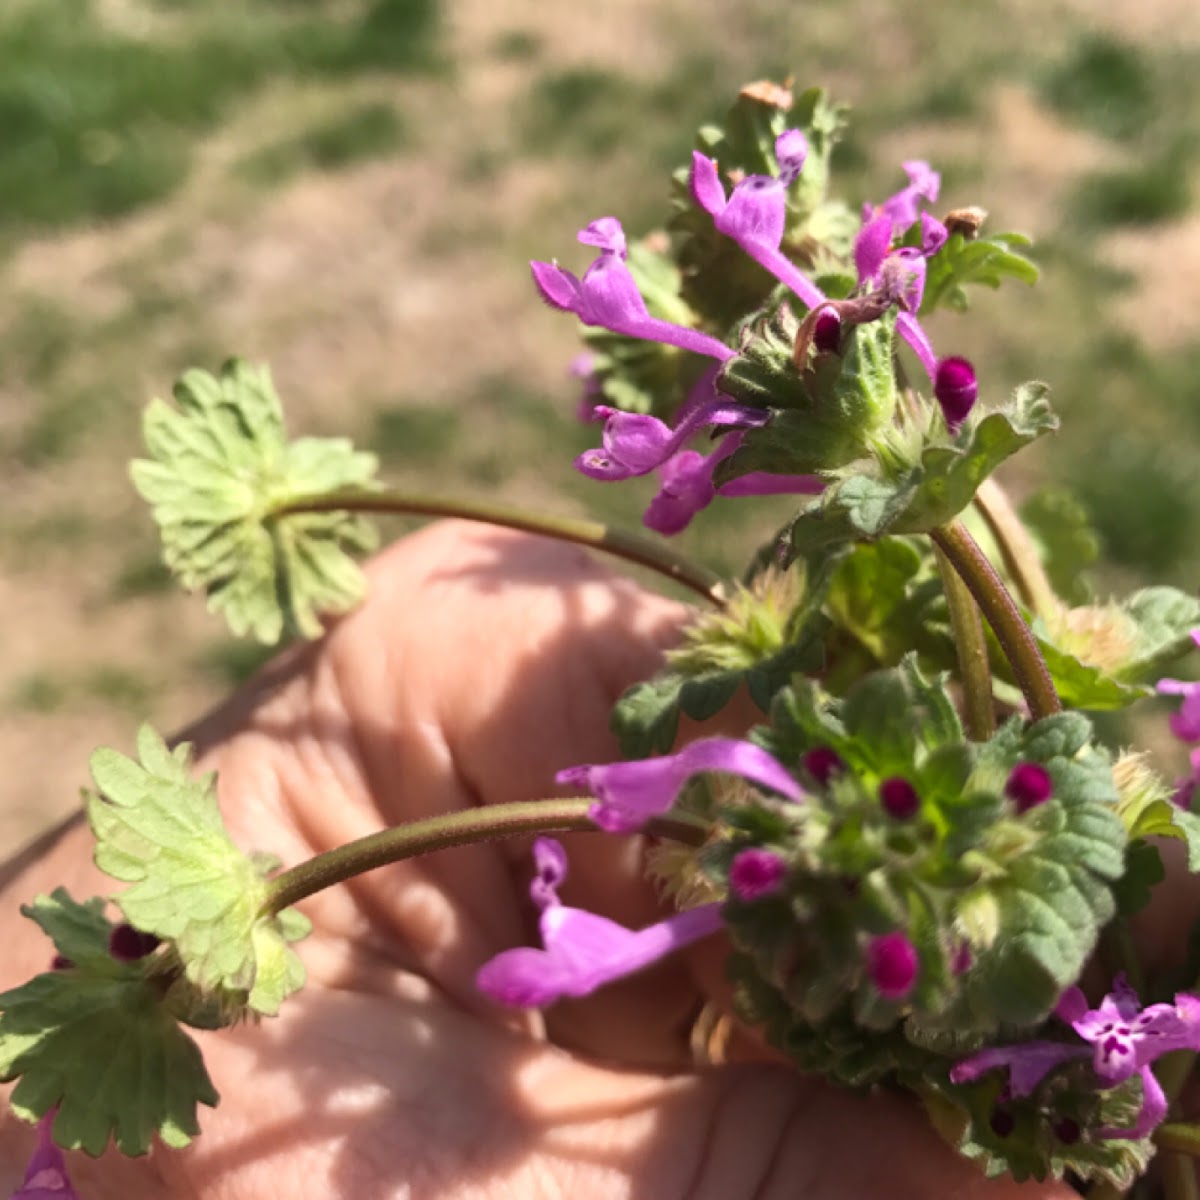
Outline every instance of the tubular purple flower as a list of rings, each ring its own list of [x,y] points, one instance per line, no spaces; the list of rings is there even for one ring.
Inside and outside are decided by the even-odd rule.
[[[899,237],[917,220],[921,201],[932,203],[936,201],[940,192],[940,175],[924,160],[909,160],[901,164],[909,179],[909,184],[886,200],[878,209],[891,219],[894,235]]]
[[[12,1194],[11,1200],[80,1200],[67,1174],[64,1152],[53,1142],[51,1131],[56,1112],[52,1110],[39,1121],[37,1126],[38,1140],[33,1154],[27,1166],[22,1186]]]
[[[949,236],[947,228],[941,221],[925,212],[921,217],[921,255],[927,259],[937,254],[945,244]]]
[[[691,776],[710,771],[734,774],[797,802],[804,794],[794,777],[769,753],[749,741],[714,736],[694,742],[676,754],[651,759],[598,765],[584,764],[558,772],[556,782],[582,787],[598,799],[589,813],[598,826],[610,832],[630,832],[641,828],[650,818],[668,811]]]
[[[781,855],[774,851],[759,847],[751,847],[738,852],[731,861],[728,877],[730,890],[737,899],[743,902],[751,902],[776,893],[781,889],[787,873],[787,863]]]
[[[699,206],[713,217],[716,229],[732,240],[749,256],[793,291],[808,308],[814,308],[824,300],[824,295],[780,250],[786,223],[786,190],[799,174],[807,154],[807,141],[799,130],[788,130],[776,139],[776,157],[780,167],[780,176],[750,175],[739,181],[727,201],[715,162],[698,151],[694,152],[690,183],[691,194]]]
[[[1200,1050],[1200,997],[1179,993],[1174,1004],[1155,1004],[1144,1008],[1121,974],[1098,1009],[1090,1010],[1083,992],[1077,987],[1066,990],[1054,1011],[1092,1048],[1093,1070],[1104,1085],[1114,1086],[1139,1073],[1144,1095],[1138,1116],[1132,1128],[1100,1130],[1101,1135],[1112,1138],[1141,1138],[1150,1132],[1166,1115],[1166,1099],[1151,1070],[1152,1063],[1163,1054],[1182,1049]],[[1058,1042],[1036,1041],[1012,1047],[987,1049],[957,1064],[949,1073],[952,1083],[967,1082],[998,1066],[1009,1068],[1012,1095],[1028,1096],[1051,1071],[1064,1062],[1089,1057],[1089,1047]]]
[[[774,495],[818,494],[824,490],[825,482],[814,475],[787,475],[758,472],[749,473],[715,487],[712,479],[716,465],[735,451],[742,441],[742,431],[737,431],[724,436],[716,450],[706,456],[690,450],[680,451],[660,467],[660,488],[649,504],[643,518],[645,527],[668,536],[677,534],[687,527],[695,516],[712,502],[716,496],[735,497]]]
[[[568,373],[582,384],[576,412],[577,419],[583,423],[589,423],[595,419],[595,409],[601,403],[603,392],[595,373],[595,361],[593,355],[585,352],[575,356],[568,367]]]
[[[755,426],[763,424],[770,418],[767,412],[746,407],[720,397],[689,406],[674,430],[657,418],[647,414],[631,413],[601,405],[594,407],[595,415],[606,419],[601,449],[587,451],[576,459],[576,468],[591,478],[603,481],[618,481],[647,474],[672,458],[689,438],[707,426]]]
[[[1184,697],[1180,709],[1169,717],[1169,726],[1173,734],[1182,741],[1189,742],[1200,741],[1200,682],[1171,679],[1162,679],[1156,686],[1157,693],[1165,695],[1178,695]],[[1194,643],[1200,648],[1200,629],[1190,631]]]
[[[598,915],[561,904],[556,890],[566,877],[566,857],[559,842],[539,837],[534,848],[537,875],[531,887],[532,898],[541,911],[539,923],[544,949],[522,947],[502,952],[481,967],[475,979],[479,989],[494,1000],[513,1007],[540,1007],[565,997],[586,996],[606,984],[644,969],[667,955],[719,930],[722,924],[717,903],[686,910],[636,932]]]
[[[735,356],[735,351],[717,339],[700,331],[651,316],[624,259],[624,233],[616,218],[602,218],[583,229],[579,240],[599,247],[601,252],[580,279],[555,263],[531,262],[532,278],[544,301],[552,307],[573,313],[587,325],[598,326],[626,336],[663,343],[725,361]]]
[[[958,430],[975,405],[978,395],[978,380],[973,366],[966,358],[951,356],[938,361],[933,380],[934,395],[942,411],[948,429],[952,434]]]
[[[867,948],[867,966],[868,974],[877,991],[886,999],[901,1000],[910,993],[916,981],[919,968],[919,961],[915,948],[909,938],[900,931],[872,938]]]

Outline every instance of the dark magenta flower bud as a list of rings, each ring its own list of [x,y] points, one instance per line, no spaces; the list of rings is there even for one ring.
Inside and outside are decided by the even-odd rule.
[[[1005,785],[1005,795],[1013,801],[1019,813],[1024,813],[1049,799],[1053,790],[1052,780],[1046,768],[1036,763],[1023,762],[1016,765],[1011,772]]]
[[[899,1001],[909,994],[915,984],[919,963],[915,948],[907,936],[899,931],[872,938],[867,951],[867,965],[870,979],[883,998]]]
[[[934,381],[934,391],[935,397],[942,410],[947,426],[951,432],[956,432],[973,408],[978,396],[978,383],[974,368],[967,359],[959,357],[949,357],[938,361]]]
[[[1081,1136],[1081,1129],[1079,1125],[1074,1119],[1067,1117],[1058,1121],[1053,1127],[1055,1135],[1060,1142],[1065,1145],[1072,1145],[1078,1142]]]
[[[750,902],[779,891],[787,873],[787,864],[780,854],[764,848],[747,848],[737,853],[731,863],[729,873],[729,886],[734,895],[743,902]]]
[[[1001,1138],[1006,1138],[1011,1135],[1015,1127],[1015,1119],[1009,1111],[999,1107],[993,1110],[989,1120],[989,1124],[992,1132]]]
[[[841,344],[842,320],[837,311],[831,307],[824,307],[817,313],[813,328],[813,345],[820,354],[838,353]]]
[[[920,797],[912,783],[904,777],[896,776],[884,780],[880,785],[879,794],[882,805],[886,812],[896,820],[908,820],[916,814],[920,806]]]
[[[152,934],[142,933],[126,922],[113,927],[109,940],[109,951],[113,958],[123,962],[134,962],[152,953],[160,943],[160,939]]]
[[[845,771],[845,764],[836,751],[829,747],[819,746],[805,753],[801,759],[801,766],[817,783],[823,786],[827,785],[834,776]]]
[[[952,974],[956,976],[961,975],[968,971],[973,964],[973,953],[969,944],[963,940],[954,949],[951,956],[950,966]]]
[[[51,971],[59,971],[73,969],[75,964],[71,959],[61,954],[55,954],[52,959],[51,964]]]

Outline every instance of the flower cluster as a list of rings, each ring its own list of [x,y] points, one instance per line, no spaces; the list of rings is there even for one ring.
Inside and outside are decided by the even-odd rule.
[[[652,315],[629,265],[625,233],[618,219],[606,216],[587,225],[578,238],[599,252],[581,279],[554,263],[533,262],[533,279],[543,299],[553,307],[575,314],[585,324],[627,337],[655,342],[716,360],[713,367],[701,373],[672,425],[651,414],[626,412],[598,401],[599,385],[586,382],[582,415],[605,422],[601,448],[581,454],[576,468],[593,479],[610,482],[659,472],[660,488],[644,515],[645,525],[663,534],[678,533],[717,496],[817,495],[828,481],[819,474],[748,470],[721,481],[718,468],[742,448],[746,433],[771,421],[771,411],[738,402],[722,391],[721,370],[742,353],[714,334]],[[947,228],[922,207],[938,198],[940,178],[924,161],[904,163],[910,184],[876,207],[866,206],[852,253],[856,281],[853,300],[830,299],[783,250],[790,191],[801,177],[810,147],[803,131],[792,128],[775,138],[776,174],[748,174],[738,180],[727,196],[717,161],[698,151],[693,155],[688,184],[693,203],[711,218],[715,231],[732,242],[783,287],[810,315],[805,338],[819,356],[840,354],[853,327],[895,310],[895,327],[925,371],[951,434],[961,428],[976,400],[978,388],[972,364],[960,357],[938,358],[919,320],[928,263],[947,242]],[[715,449],[703,454],[687,444],[706,430],[716,436]]]

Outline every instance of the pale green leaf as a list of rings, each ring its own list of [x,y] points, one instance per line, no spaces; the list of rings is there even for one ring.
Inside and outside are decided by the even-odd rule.
[[[198,370],[187,371],[175,389],[178,408],[154,399],[144,412],[143,431],[149,459],[135,461],[130,468],[135,487],[150,504],[162,535],[164,560],[188,590],[205,590],[211,610],[222,612],[234,633],[271,643],[290,633],[313,638],[321,633],[320,615],[346,612],[361,599],[364,582],[349,552],[365,552],[375,545],[373,528],[359,515],[343,511],[278,514],[288,503],[373,488],[375,456],[355,451],[347,440],[307,438],[287,443],[280,404],[267,371],[235,360],[227,365],[219,378]]]
[[[285,919],[262,914],[269,888],[254,858],[237,849],[224,828],[217,802],[215,776],[191,779],[187,746],[171,752],[150,726],[143,726],[138,737],[139,763],[107,748],[96,751],[90,763],[99,794],[87,798],[87,814],[97,841],[94,859],[102,871],[131,886],[113,898],[132,925],[173,943],[188,979],[202,995],[220,995],[224,1004],[236,1009],[239,1003],[267,1016],[275,1013],[284,998],[303,984],[303,968],[287,944],[307,932],[307,921],[297,912]]]

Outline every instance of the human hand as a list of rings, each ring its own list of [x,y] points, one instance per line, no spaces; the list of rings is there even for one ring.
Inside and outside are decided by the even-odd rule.
[[[203,1135],[185,1152],[158,1150],[144,1160],[71,1158],[72,1177],[84,1200],[196,1197],[219,1200],[415,1197],[424,1200],[646,1197],[655,1200],[826,1200],[878,1196],[1050,1200],[1075,1194],[1063,1187],[989,1181],[938,1141],[913,1103],[895,1096],[858,1097],[761,1061],[696,1072],[688,1069],[688,1032],[701,998],[688,960],[673,960],[586,1000],[562,1003],[540,1020],[496,1008],[473,987],[477,967],[502,949],[535,942],[535,916],[527,900],[528,841],[462,847],[378,870],[303,902],[315,931],[299,948],[310,982],[273,1020],[198,1037],[223,1103],[201,1114]],[[369,601],[318,644],[290,651],[184,737],[199,744],[199,770],[218,769],[225,821],[239,846],[273,851],[290,864],[390,824],[477,805],[547,796],[556,769],[618,757],[607,727],[612,702],[629,683],[652,672],[684,613],[562,544],[471,526],[441,525],[405,540],[372,564]],[[8,988],[46,968],[50,944],[16,910],[35,895],[63,884],[78,897],[113,890],[90,862],[90,835],[77,822],[42,853],[13,863],[0,889],[1,983]],[[643,872],[644,838],[582,834],[565,838],[573,867],[564,900],[639,927],[663,915]],[[9,1116],[0,1128],[0,1158],[16,1185],[33,1136]]]

